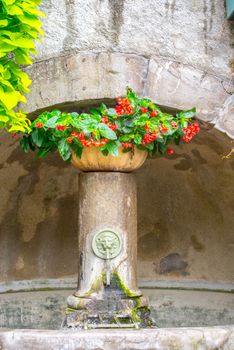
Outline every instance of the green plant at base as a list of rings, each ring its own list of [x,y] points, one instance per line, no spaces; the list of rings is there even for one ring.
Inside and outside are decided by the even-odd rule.
[[[22,66],[32,64],[31,55],[36,53],[34,40],[38,40],[43,33],[41,29],[42,23],[38,18],[45,15],[41,11],[37,10],[37,6],[41,3],[41,0],[0,0],[0,128],[5,128],[8,132],[30,131],[30,122],[25,113],[17,106],[21,102],[27,102],[24,94],[29,92],[29,87],[31,81],[26,73],[22,71]]]
[[[185,142],[189,142],[192,138],[200,129],[198,123],[193,121],[196,113],[195,108],[185,111],[181,111],[174,116],[167,113],[163,113],[160,109],[154,102],[147,98],[140,98],[129,88],[128,88],[126,97],[117,99],[117,104],[115,108],[108,108],[103,104],[98,108],[91,108],[89,113],[68,113],[57,110],[50,112],[44,112],[35,119],[31,126],[32,134],[25,134],[20,142],[22,149],[27,153],[30,149],[36,151],[37,156],[44,157],[51,151],[58,151],[62,158],[66,161],[71,159],[72,151],[81,158],[84,147],[98,147],[105,156],[109,154],[117,156],[120,148],[125,152],[134,151],[134,147],[147,152],[151,155],[157,152],[160,154],[168,153],[169,155],[173,153],[173,149],[168,149],[168,145],[172,142],[179,144],[181,139]]]

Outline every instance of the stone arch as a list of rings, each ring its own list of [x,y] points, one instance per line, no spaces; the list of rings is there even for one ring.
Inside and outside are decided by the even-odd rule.
[[[99,53],[89,52],[81,52],[52,58],[37,62],[33,66],[26,68],[33,82],[28,98],[27,111],[32,112],[38,109],[45,109],[49,106],[74,103],[77,101],[103,99],[112,99],[120,95],[124,95],[126,91],[126,86],[130,86],[141,96],[147,96],[153,99],[156,103],[177,109],[186,109],[196,106],[199,119],[213,123],[219,129],[227,133],[230,137],[234,137],[234,131],[233,96],[230,96],[231,83],[213,74],[204,72],[191,66],[155,56],[150,58],[133,54],[103,52]]]

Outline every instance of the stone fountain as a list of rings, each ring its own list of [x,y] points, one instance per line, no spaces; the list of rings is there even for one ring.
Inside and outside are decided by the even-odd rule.
[[[134,174],[123,172],[133,170],[140,166],[146,158],[146,152],[122,153],[117,157],[109,156],[105,157],[98,152],[99,156],[97,165],[97,149],[88,150],[88,159],[84,156],[81,161],[73,155],[72,163],[80,169],[88,171],[80,175],[79,187],[79,266],[78,290],[68,298],[68,306],[66,312],[66,316],[63,327],[87,329],[92,328],[141,328],[152,327],[154,323],[150,316],[150,311],[147,298],[143,296],[137,285],[137,190]],[[108,171],[91,171],[98,169],[104,169]]]

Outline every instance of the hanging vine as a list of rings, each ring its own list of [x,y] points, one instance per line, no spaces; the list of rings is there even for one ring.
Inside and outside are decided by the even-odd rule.
[[[29,92],[29,86],[31,82],[26,72],[23,71],[23,66],[32,64],[32,55],[36,55],[35,40],[39,40],[41,35],[43,35],[42,24],[38,17],[45,15],[36,8],[41,2],[41,0],[0,0],[0,127],[10,132],[24,132],[29,130],[30,121],[27,117],[27,113],[23,111],[17,106],[21,102],[26,103],[26,99],[25,94]]]

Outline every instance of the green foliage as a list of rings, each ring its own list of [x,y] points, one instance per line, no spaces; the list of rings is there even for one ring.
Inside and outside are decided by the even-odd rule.
[[[90,109],[90,113],[68,113],[57,110],[50,112],[44,112],[35,119],[31,126],[32,133],[24,135],[20,143],[22,148],[26,153],[30,150],[36,151],[37,156],[42,157],[46,156],[51,151],[57,151],[65,162],[71,159],[72,151],[76,153],[78,157],[82,157],[82,150],[86,147],[98,147],[104,155],[110,154],[117,156],[121,146],[123,152],[134,151],[134,147],[147,152],[151,155],[156,152],[163,155],[168,149],[168,145],[173,141],[179,145],[181,137],[185,142],[189,142],[191,139],[199,130],[198,124],[193,122],[196,112],[194,108],[187,111],[182,111],[174,116],[163,112],[150,100],[145,98],[141,99],[130,89],[128,89],[126,98],[118,98],[118,105],[114,108],[108,108],[103,104],[98,108],[94,108]]]
[[[18,107],[19,102],[27,102],[24,94],[29,92],[29,86],[31,81],[26,73],[22,71],[22,66],[32,64],[31,56],[36,54],[34,40],[38,40],[43,33],[39,16],[45,15],[36,8],[41,2],[41,0],[0,0],[0,128],[4,128],[11,132],[16,132],[29,130],[30,121],[28,119],[25,112],[22,112]]]

